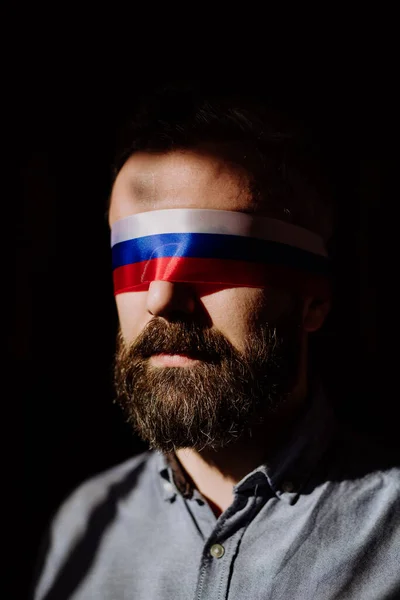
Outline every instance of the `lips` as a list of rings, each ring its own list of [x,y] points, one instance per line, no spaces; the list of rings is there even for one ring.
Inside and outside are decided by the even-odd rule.
[[[215,355],[213,355],[208,352],[194,350],[186,351],[181,349],[177,350],[167,350],[157,351],[149,354],[148,358],[154,358],[152,359],[168,362],[167,357],[171,360],[177,363],[181,361],[181,362],[188,361],[195,362],[199,361],[206,362],[216,362],[219,358]]]
[[[179,356],[187,358],[193,360],[197,360],[210,361],[213,357],[208,353],[200,351],[187,351],[178,349],[180,350],[165,350],[153,352],[150,356]]]
[[[188,367],[194,365],[200,360],[187,354],[168,354],[160,353],[153,355],[150,359],[153,364],[157,366],[172,367]]]

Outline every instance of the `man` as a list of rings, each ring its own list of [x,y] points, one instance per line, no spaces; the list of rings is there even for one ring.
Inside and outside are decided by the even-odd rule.
[[[333,231],[332,202],[324,173],[303,130],[249,98],[204,96],[179,89],[157,95],[140,109],[128,127],[116,165],[109,206],[114,288],[120,326],[115,364],[115,390],[126,417],[150,449],[81,485],[63,504],[52,521],[49,546],[35,591],[35,599],[225,599],[386,599],[400,597],[400,539],[396,511],[399,505],[399,471],[382,460],[375,450],[339,426],[328,403],[309,348],[310,337],[322,327],[331,306],[332,268],[327,247]]]

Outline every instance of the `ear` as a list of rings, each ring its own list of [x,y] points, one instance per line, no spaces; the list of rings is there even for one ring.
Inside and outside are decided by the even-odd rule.
[[[323,300],[315,297],[307,297],[304,302],[303,315],[303,330],[309,333],[316,331],[321,328],[331,308],[331,301],[326,299]]]

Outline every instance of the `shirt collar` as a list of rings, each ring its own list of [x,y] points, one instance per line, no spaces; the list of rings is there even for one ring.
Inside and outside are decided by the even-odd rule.
[[[279,448],[271,458],[243,478],[233,489],[237,492],[242,492],[246,490],[268,488],[280,499],[291,504],[296,501],[302,488],[320,461],[331,441],[336,426],[334,412],[327,399],[320,383],[315,383],[310,399],[310,404],[306,412],[295,426],[288,442]],[[172,501],[178,493],[188,500],[198,493],[190,479],[183,469],[174,453],[163,454],[159,453],[159,471],[162,481],[164,499]]]

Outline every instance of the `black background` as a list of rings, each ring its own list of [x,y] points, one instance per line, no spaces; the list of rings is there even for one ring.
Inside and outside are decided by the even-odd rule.
[[[40,539],[53,511],[70,491],[85,478],[127,458],[146,446],[132,434],[112,400],[111,367],[117,322],[111,283],[109,236],[105,213],[111,178],[111,166],[116,130],[138,93],[166,80],[199,77],[217,82],[220,87],[256,86],[273,104],[287,108],[311,124],[330,151],[335,170],[340,217],[336,234],[338,277],[335,307],[324,331],[326,376],[341,414],[391,446],[398,438],[398,407],[396,351],[397,301],[396,231],[393,196],[398,190],[386,190],[388,157],[393,153],[395,103],[392,95],[390,69],[368,54],[342,55],[335,51],[328,61],[314,57],[314,62],[292,59],[281,69],[272,56],[253,72],[243,63],[226,70],[222,57],[218,68],[191,65],[147,64],[122,75],[112,63],[73,56],[54,66],[47,53],[45,63],[27,58],[22,79],[17,134],[18,187],[23,194],[16,205],[15,326],[11,339],[11,354],[16,368],[11,398],[22,409],[24,448],[23,468],[24,558],[21,566],[13,597],[24,597],[30,581]]]

